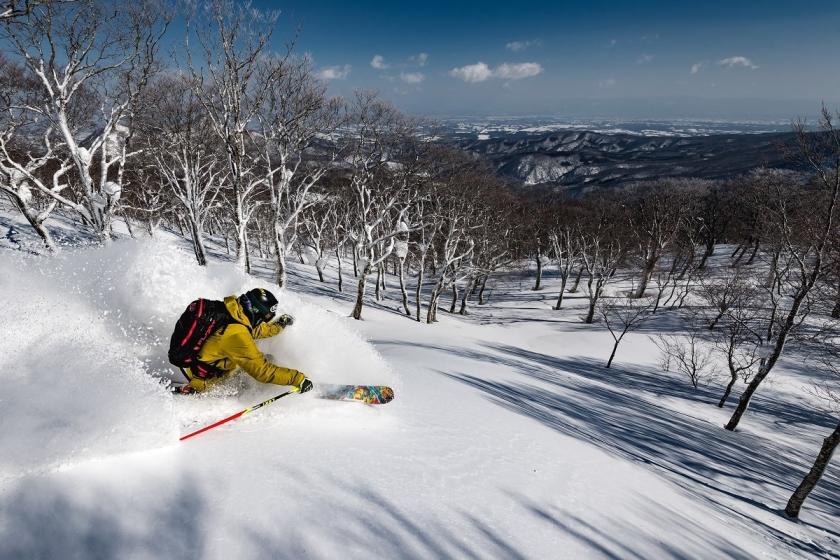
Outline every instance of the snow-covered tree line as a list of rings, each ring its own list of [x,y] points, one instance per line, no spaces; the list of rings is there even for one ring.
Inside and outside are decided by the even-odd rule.
[[[276,15],[228,0],[213,0],[183,14],[156,0],[126,5],[94,0],[48,1],[12,6],[3,21],[2,88],[0,99],[0,188],[27,219],[51,253],[59,249],[44,223],[57,207],[75,214],[82,229],[102,244],[110,241],[115,218],[125,222],[133,236],[138,222],[150,236],[163,225],[191,239],[198,264],[207,263],[207,234],[223,238],[236,263],[250,272],[252,254],[274,259],[278,286],[286,285],[287,258],[312,256],[322,278],[326,261],[352,264],[358,295],[353,316],[360,319],[369,281],[375,276],[376,298],[385,287],[384,270],[389,264],[399,268],[406,315],[409,311],[410,276],[435,282],[425,316],[421,317],[421,289],[416,290],[414,318],[433,323],[441,294],[468,276],[474,289],[482,288],[489,273],[508,260],[510,222],[503,214],[511,205],[500,181],[474,161],[423,139],[416,124],[370,92],[359,92],[350,99],[329,98],[308,57],[296,54],[293,40],[277,52]],[[186,38],[169,57],[160,47],[173,17],[186,28]],[[464,311],[472,290],[460,299]]]
[[[39,233],[48,249],[55,250],[55,244],[41,224],[57,203],[75,212],[92,232],[102,241],[106,240],[123,191],[127,164],[136,153],[131,146],[141,93],[153,75],[157,53],[168,23],[165,10],[155,2],[136,2],[116,10],[103,3],[79,2],[45,2],[29,5],[17,16],[3,20],[3,41],[8,47],[0,62],[10,75],[2,93],[2,135],[0,139],[0,171],[6,178],[3,188]]]
[[[837,416],[836,358],[840,331],[840,232],[837,207],[840,194],[840,138],[833,115],[824,109],[818,132],[807,132],[803,124],[796,127],[798,141],[790,149],[802,172],[759,169],[730,181],[666,180],[629,186],[573,199],[541,199],[531,204],[522,238],[523,254],[537,263],[534,290],[542,289],[540,277],[546,267],[554,267],[560,280],[555,309],[562,309],[564,294],[583,290],[590,303],[582,321],[589,323],[599,316],[616,341],[605,367],[610,366],[623,335],[656,315],[673,311],[682,327],[674,334],[659,333],[656,341],[663,354],[663,367],[683,373],[695,386],[720,373],[726,386],[717,406],[726,407],[733,392],[738,395],[725,430],[736,430],[753,397],[784,356],[800,360],[824,374],[832,413]],[[840,417],[836,429],[826,438],[813,469],[793,496],[785,511],[794,517],[823,472],[840,439]],[[631,291],[615,293],[630,283]]]

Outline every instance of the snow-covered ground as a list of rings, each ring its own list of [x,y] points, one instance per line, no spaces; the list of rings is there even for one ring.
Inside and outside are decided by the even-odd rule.
[[[801,522],[792,522],[777,513],[809,466],[832,420],[809,407],[806,374],[789,363],[763,388],[735,434],[721,429],[731,410],[715,408],[721,385],[692,390],[688,381],[660,371],[649,331],[667,326],[669,316],[624,339],[612,369],[602,369],[612,340],[602,326],[581,324],[582,293],[567,298],[568,309],[553,311],[556,281],[549,275],[539,293],[522,273],[511,273],[493,285],[489,304],[462,318],[442,311],[433,327],[401,317],[392,278],[384,302],[366,306],[361,323],[348,318],[352,298],[335,291],[334,270],[321,285],[312,267],[296,265],[280,306],[298,319],[284,334],[260,344],[280,362],[307,372],[314,381],[390,384],[397,398],[383,407],[320,400],[308,394],[291,396],[241,419],[180,444],[177,436],[281,392],[242,377],[208,396],[172,397],[155,380],[169,372],[164,360],[170,329],[187,303],[198,296],[217,298],[256,286],[271,287],[270,262],[260,263],[256,277],[247,277],[219,258],[205,269],[195,266],[188,247],[165,235],[160,241],[122,240],[106,248],[75,248],[51,259],[29,256],[8,240],[0,251],[0,531],[0,558],[775,558],[836,557],[840,551],[840,479],[834,464],[803,510]],[[15,219],[2,214],[0,236]],[[22,246],[30,242],[21,224]]]

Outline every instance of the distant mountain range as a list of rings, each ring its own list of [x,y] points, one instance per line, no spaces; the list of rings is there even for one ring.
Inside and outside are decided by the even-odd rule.
[[[537,123],[504,121],[485,123],[445,123],[438,137],[485,159],[501,174],[531,190],[558,190],[580,192],[595,188],[666,177],[697,177],[707,179],[726,179],[759,167],[795,169],[797,165],[786,156],[786,149],[792,149],[796,140],[789,123],[635,122],[594,121],[571,123]]]
[[[541,134],[517,133],[501,138],[458,142],[461,148],[486,158],[500,174],[522,182],[525,187],[570,190],[584,189],[666,177],[696,177],[708,179],[723,179],[739,175],[757,167],[796,168],[795,164],[785,156],[784,146],[791,146],[795,136],[791,133],[723,135],[687,137],[649,137],[633,135],[575,132]]]

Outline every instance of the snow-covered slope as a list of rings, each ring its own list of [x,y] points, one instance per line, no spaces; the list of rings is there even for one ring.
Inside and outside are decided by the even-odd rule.
[[[294,396],[181,444],[177,435],[278,393],[278,389],[241,378],[211,395],[172,397],[155,380],[168,374],[164,360],[170,327],[188,302],[198,296],[219,297],[258,285],[270,287],[268,267],[249,278],[219,260],[204,270],[192,264],[192,256],[171,239],[157,242],[124,240],[106,248],[68,249],[58,258],[23,257],[18,251],[0,250],[0,345],[0,558],[671,558],[832,557],[839,549],[840,482],[835,468],[812,496],[798,524],[776,514],[813,457],[822,434],[804,403],[803,379],[791,370],[758,398],[736,434],[720,428],[728,413],[714,407],[719,386],[693,391],[685,381],[660,372],[647,333],[628,334],[611,371],[601,368],[610,337],[602,328],[579,323],[581,299],[569,298],[569,310],[552,311],[554,278],[538,293],[516,272],[498,282],[488,305],[463,318],[440,312],[440,323],[430,326],[405,319],[392,298],[366,307],[362,323],[348,318],[350,299],[319,283],[310,267],[296,267],[280,305],[298,318],[294,326],[264,345],[279,361],[306,371],[315,381],[385,383],[396,387],[396,400],[382,407],[319,400],[309,395]]]

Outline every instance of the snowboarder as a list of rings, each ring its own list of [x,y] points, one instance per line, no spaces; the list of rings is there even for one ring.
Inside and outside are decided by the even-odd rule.
[[[277,298],[268,290],[257,288],[239,296],[227,296],[223,302],[200,299],[192,302],[177,323],[171,339],[169,355],[170,362],[179,367],[189,382],[179,387],[175,392],[186,393],[201,392],[231,375],[239,367],[257,380],[265,383],[296,386],[302,393],[311,390],[314,384],[299,370],[274,365],[257,346],[254,340],[275,336],[293,323],[293,318],[287,314],[276,316]]]

